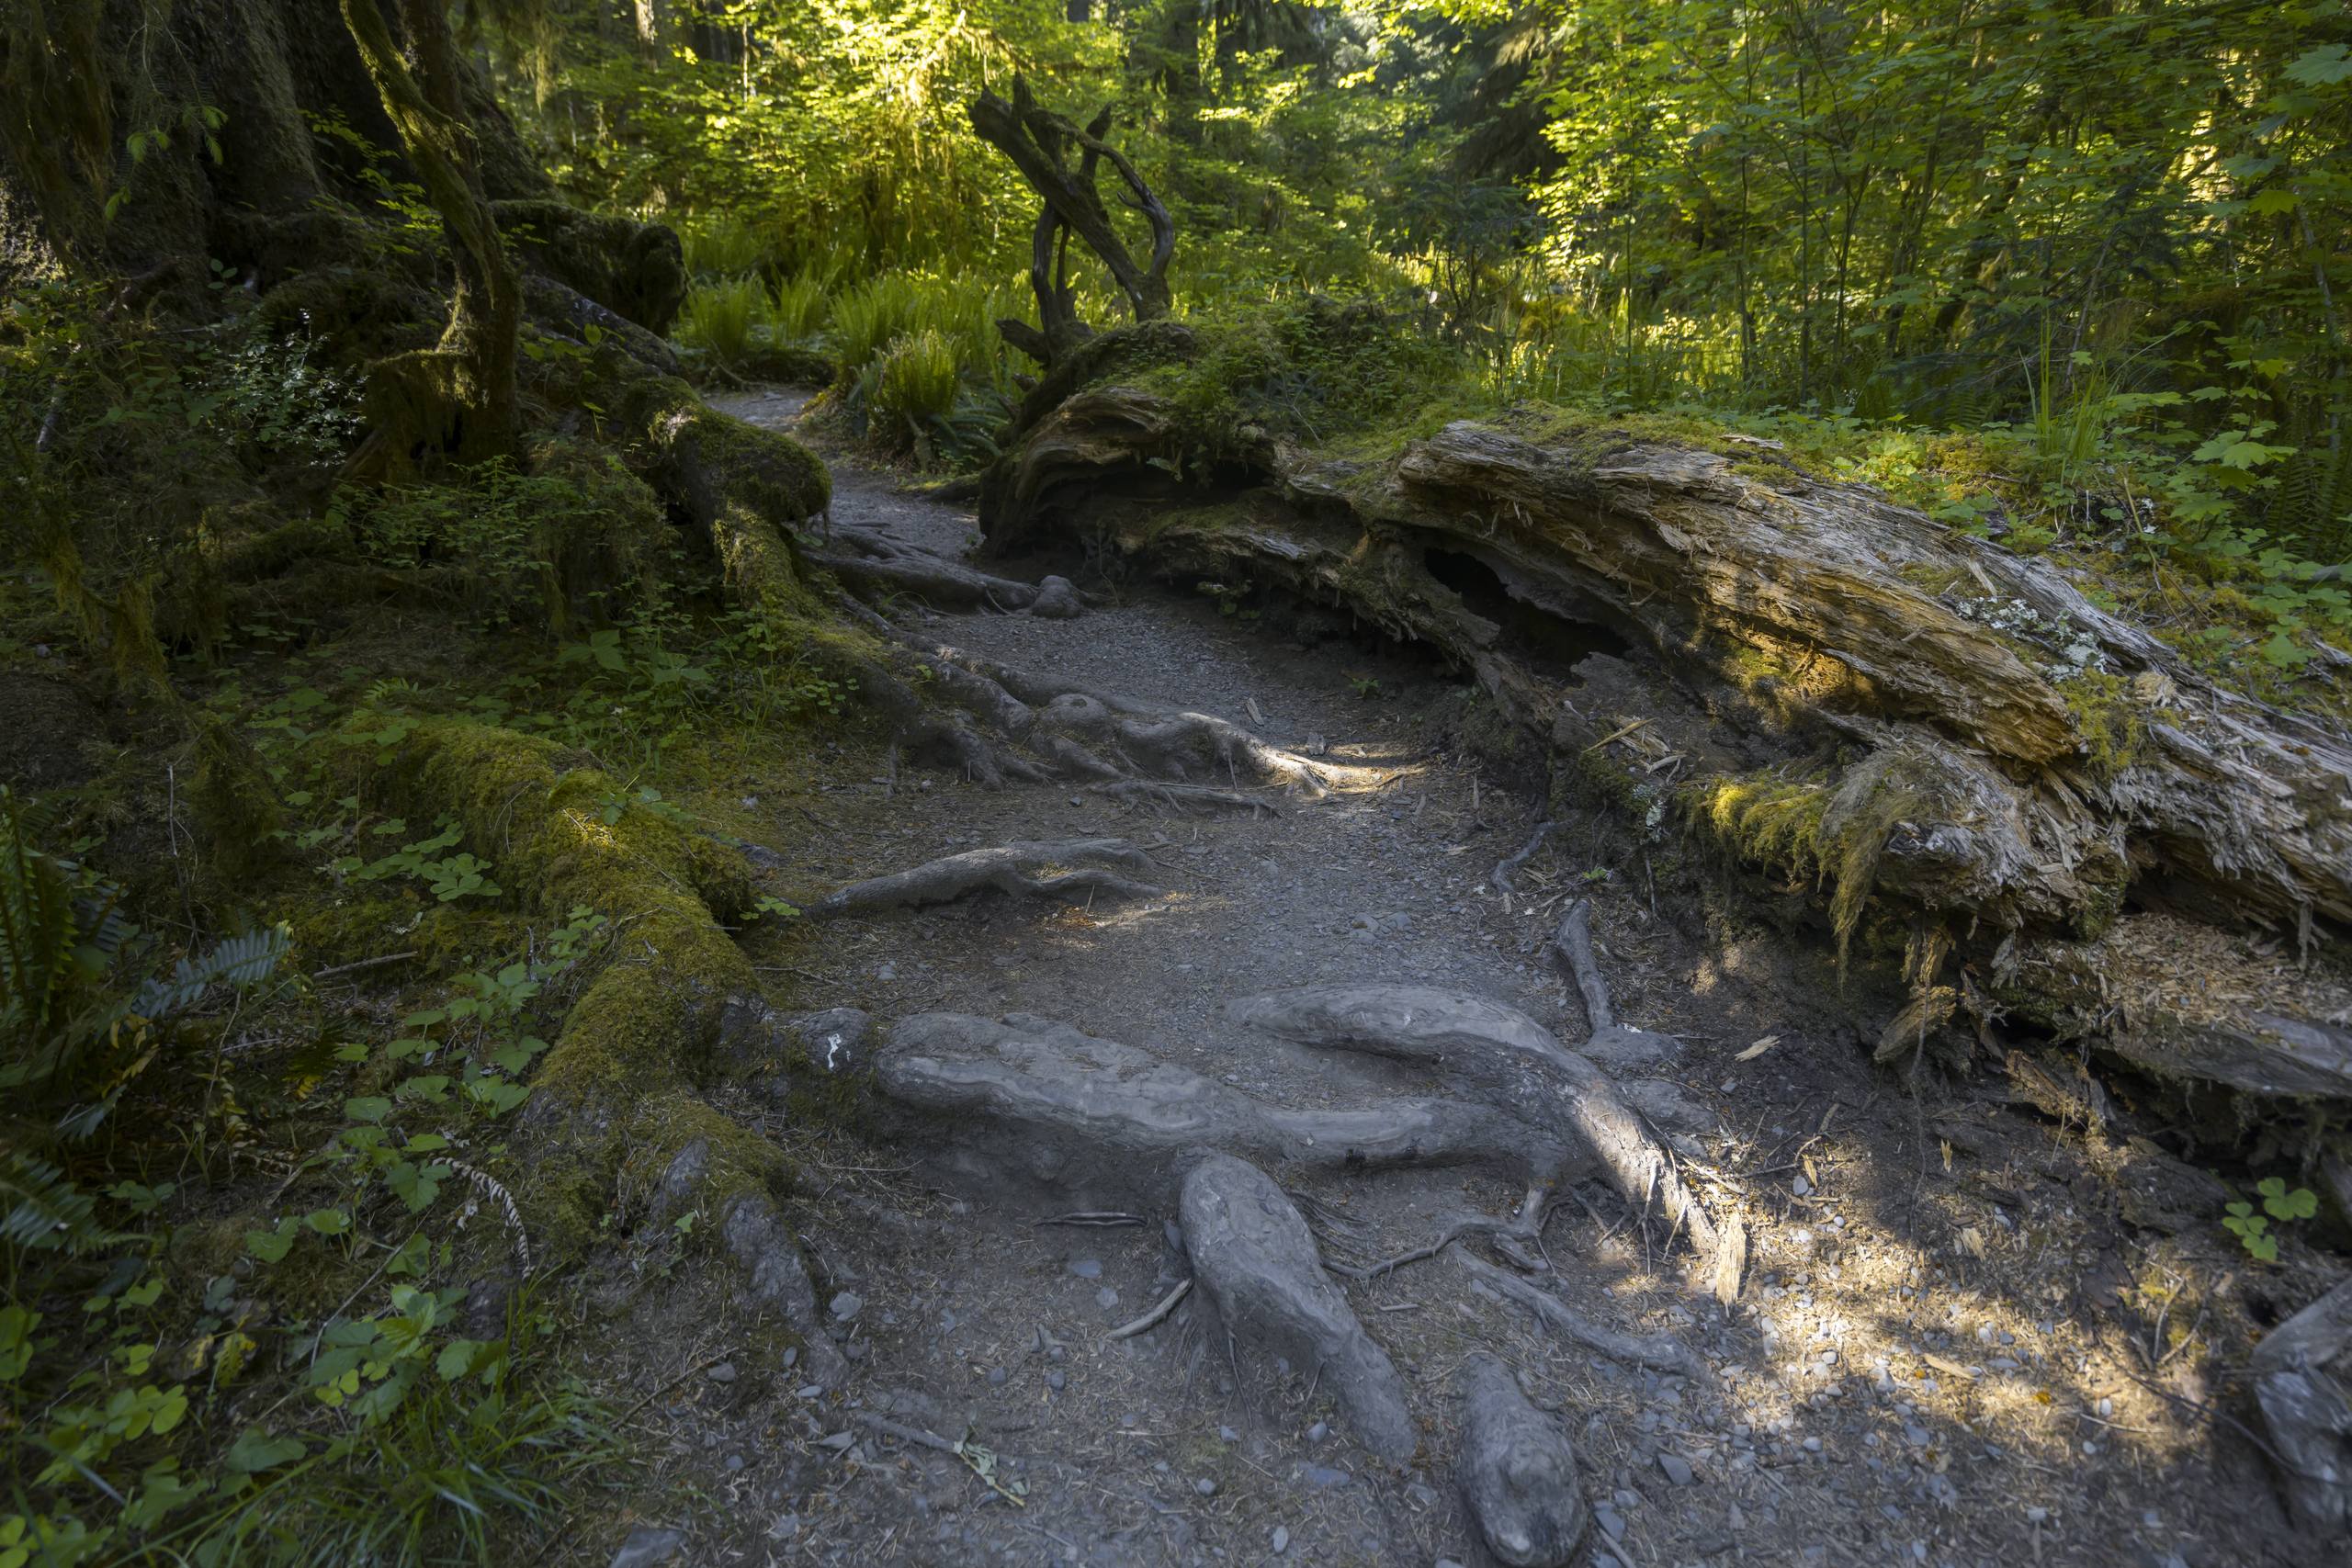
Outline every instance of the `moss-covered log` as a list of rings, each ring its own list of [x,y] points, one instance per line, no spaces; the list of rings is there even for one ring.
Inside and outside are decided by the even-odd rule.
[[[613,919],[620,937],[574,1004],[536,1075],[525,1120],[534,1142],[533,1179],[524,1195],[537,1230],[559,1258],[576,1258],[593,1245],[623,1188],[655,1191],[662,1204],[704,1207],[763,1304],[783,1311],[822,1375],[840,1371],[837,1354],[817,1331],[815,1298],[778,1205],[791,1191],[791,1165],[775,1143],[714,1110],[702,1092],[726,1070],[718,1048],[729,1010],[767,1010],[751,964],[721,924],[752,905],[752,869],[737,850],[649,811],[627,811],[609,822],[606,803],[622,794],[620,784],[583,759],[546,739],[458,719],[424,724],[405,740],[389,770],[364,769],[368,786],[405,810],[454,815],[472,843],[544,912],[591,908]]]
[[[1299,446],[1252,426],[1212,428],[1168,376],[1129,376],[1080,389],[1035,423],[989,479],[982,521],[1000,549],[1069,529],[1175,576],[1263,585],[1347,608],[1388,634],[1430,645],[1466,671],[1565,768],[1603,773],[1656,830],[1674,812],[1745,859],[1810,883],[1841,946],[1869,921],[1911,935],[1920,1039],[2007,1005],[2048,1025],[2090,1032],[2152,1069],[2267,1095],[2352,1098],[2352,1032],[2328,1006],[2335,982],[2256,951],[2267,931],[2328,963],[2352,923],[2352,739],[2325,723],[2270,708],[2204,678],[2151,634],[2097,606],[2057,566],[1951,530],[1866,488],[1820,480],[1736,446],[1678,445],[1550,412],[1453,423],[1429,436],[1341,454]],[[2228,1006],[2158,983],[2183,926],[2201,931],[2233,979]]]

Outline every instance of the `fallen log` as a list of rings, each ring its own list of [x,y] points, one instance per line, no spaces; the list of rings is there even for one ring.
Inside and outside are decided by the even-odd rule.
[[[1881,953],[1924,931],[1934,964],[1908,982],[2048,1027],[2103,1035],[2144,1067],[2263,1097],[2352,1097],[2352,1034],[2330,1005],[2352,912],[2352,739],[2335,724],[2270,707],[2205,677],[2149,632],[2095,604],[2053,559],[2013,554],[1859,487],[1758,465],[1736,450],[1670,446],[1548,412],[1459,423],[1371,457],[1315,452],[1259,430],[1206,431],[1192,407],[1148,378],[1083,387],[1037,420],[987,479],[980,515],[992,547],[1013,550],[1080,524],[1140,565],[1177,579],[1250,582],[1326,604],[1444,654],[1559,761],[1598,779],[1656,832],[1676,818],[1748,864],[1812,886],[1841,952],[1870,930]],[[2265,967],[2275,976],[2242,1019],[2153,1029],[2129,1021],[2196,1013],[2164,993],[2162,953],[2184,925],[2232,972]],[[2318,963],[2289,977],[2264,958],[2266,936]],[[1188,489],[1182,475],[1215,468],[1218,490]],[[1951,1007],[1935,1007],[1931,1028],[1961,1029]]]

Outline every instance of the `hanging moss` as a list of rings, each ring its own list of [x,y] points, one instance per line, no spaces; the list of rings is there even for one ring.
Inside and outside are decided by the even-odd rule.
[[[1776,774],[1718,777],[1685,788],[1681,802],[1686,818],[1746,863],[1772,869],[1795,879],[1812,877],[1821,871],[1821,825],[1831,794],[1820,784],[1789,779]]]

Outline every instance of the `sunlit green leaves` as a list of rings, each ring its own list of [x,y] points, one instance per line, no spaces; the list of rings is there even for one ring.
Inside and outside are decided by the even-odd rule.
[[[2284,73],[2291,80],[2307,86],[2331,86],[2352,79],[2352,49],[2340,43],[2317,46],[2301,54],[2286,66]]]

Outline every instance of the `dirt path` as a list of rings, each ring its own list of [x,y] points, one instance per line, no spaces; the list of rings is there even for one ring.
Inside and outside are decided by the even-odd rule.
[[[639,1350],[646,1383],[721,1354],[656,1412],[675,1448],[663,1474],[698,1562],[1484,1563],[1453,1483],[1456,1369],[1476,1349],[1498,1351],[1576,1442],[1599,1562],[2216,1563],[2261,1561],[2280,1529],[2261,1473],[2180,1414],[2206,1393],[2193,1352],[2153,1375],[2117,1326],[2112,1292],[2162,1266],[2170,1237],[2119,1255],[2112,1221],[2053,1129],[1988,1105],[1964,1108],[1988,1130],[1959,1161],[1892,1077],[1872,1077],[1820,962],[1798,964],[1656,874],[1645,845],[1617,822],[1575,818],[1527,863],[1508,903],[1491,873],[1528,836],[1536,804],[1506,792],[1457,744],[1471,694],[1412,655],[1245,621],[1220,594],[1138,586],[1070,621],[892,608],[905,625],[991,659],[1222,716],[1280,746],[1377,769],[1382,782],[1253,816],[1163,817],[1059,784],[983,791],[888,756],[842,755],[817,792],[765,804],[822,823],[816,882],[844,881],[1009,840],[1122,836],[1151,855],[1164,897],[1089,909],[984,896],[927,911],[839,919],[762,959],[787,967],[796,1008],[859,1007],[886,1025],[922,1011],[1044,1015],[1288,1107],[1354,1106],[1396,1087],[1395,1069],[1242,1038],[1215,1016],[1229,998],[1292,985],[1372,979],[1443,985],[1512,1003],[1574,1044],[1588,1029],[1545,945],[1565,899],[1587,894],[1621,1015],[1681,1043],[1647,1089],[1752,1231],[1744,1292],[1730,1310],[1696,1291],[1598,1182],[1554,1210],[1536,1280],[1608,1327],[1674,1335],[1708,1361],[1704,1381],[1631,1369],[1555,1338],[1442,1256],[1347,1288],[1351,1304],[1401,1372],[1425,1441],[1415,1463],[1391,1466],[1359,1448],[1316,1371],[1233,1350],[1185,1303],[1152,1332],[1105,1340],[1186,1277],[1164,1212],[1110,1227],[1046,1224],[1053,1211],[1003,1186],[974,1184],[936,1151],[836,1138],[810,1150],[808,1240],[857,1371],[847,1389],[808,1384],[777,1348],[738,1337],[690,1291],[653,1307]],[[1463,1209],[1508,1215],[1519,1193],[1499,1178],[1404,1170],[1281,1178],[1370,1258],[1418,1246]],[[835,524],[949,556],[977,536],[968,512],[897,495],[890,478],[837,461]],[[993,1471],[870,1425],[875,1417],[996,1450]],[[761,423],[789,425],[798,398],[752,392],[719,405]],[[791,1135],[789,1110],[739,1106]]]

